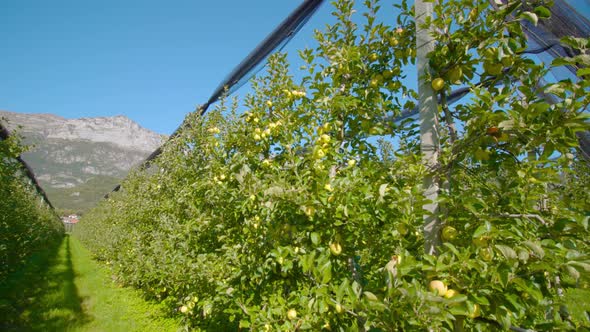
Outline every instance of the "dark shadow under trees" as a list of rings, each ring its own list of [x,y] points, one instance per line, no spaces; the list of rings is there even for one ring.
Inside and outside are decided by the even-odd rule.
[[[75,274],[72,262],[69,236],[65,236],[62,240],[50,245],[46,249],[33,254],[23,269],[12,274],[0,286],[0,331],[63,331],[75,326],[86,324],[90,319],[84,312],[82,303],[84,299],[79,296],[77,288],[74,282]]]

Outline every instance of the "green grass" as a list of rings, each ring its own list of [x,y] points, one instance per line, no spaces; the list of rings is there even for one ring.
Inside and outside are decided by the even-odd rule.
[[[180,326],[177,320],[165,317],[164,308],[156,304],[144,300],[136,290],[118,287],[110,278],[108,270],[94,262],[85,248],[74,238],[66,236],[63,241],[44,251],[34,254],[24,269],[12,275],[4,283],[0,284],[0,331],[160,331],[177,331]]]

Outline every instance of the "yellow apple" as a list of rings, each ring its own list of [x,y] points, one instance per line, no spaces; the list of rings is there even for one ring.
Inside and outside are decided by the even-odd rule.
[[[326,134],[322,134],[320,137],[319,141],[322,143],[329,143],[331,141],[331,137],[330,136]]]
[[[480,251],[479,255],[483,260],[488,262],[493,260],[494,254],[493,249],[489,248],[484,248],[480,249]]]
[[[474,318],[479,317],[481,313],[479,304],[475,304],[470,308],[473,309],[469,311],[471,312],[469,315],[470,318]]]
[[[297,313],[295,309],[289,309],[287,313],[287,316],[289,320],[293,320],[297,318]]]
[[[394,47],[398,45],[399,44],[399,40],[395,37],[391,37],[389,40],[389,42],[390,46]]]
[[[452,289],[448,289],[444,295],[444,297],[448,299],[452,298],[457,295],[459,294],[456,290]]]
[[[455,239],[458,233],[456,229],[454,227],[450,226],[445,226],[442,230],[442,239],[445,241],[451,241]]]
[[[440,78],[436,78],[432,81],[431,85],[434,91],[439,91],[444,88],[445,84],[444,80],[443,79],[439,77]]]
[[[472,241],[474,245],[481,248],[487,246],[488,242],[488,239],[485,237],[479,237],[472,240]]]
[[[314,151],[313,157],[316,159],[320,159],[324,157],[325,157],[325,151],[323,149],[319,148]]]
[[[446,294],[447,290],[447,286],[442,281],[438,280],[433,280],[429,283],[429,287],[430,291],[436,291],[439,296],[443,296]]]
[[[393,77],[393,71],[392,71],[388,69],[389,70],[385,70],[382,74],[383,78],[387,80]]]
[[[476,20],[478,16],[478,12],[476,8],[474,8],[469,12],[468,19],[472,22]]]
[[[329,246],[331,253],[335,255],[336,256],[340,255],[342,251],[342,247],[341,247],[340,243],[336,242],[332,242]]]
[[[382,77],[379,73],[378,75],[374,76],[371,80],[369,85],[373,88],[376,88],[380,86],[383,81],[383,75]]]
[[[395,90],[399,89],[401,86],[401,82],[397,81],[393,81],[395,82],[389,82],[387,86],[388,89],[392,91]]]
[[[209,128],[208,131],[209,133],[216,134],[220,133],[220,129],[217,127],[211,127],[213,128]]]

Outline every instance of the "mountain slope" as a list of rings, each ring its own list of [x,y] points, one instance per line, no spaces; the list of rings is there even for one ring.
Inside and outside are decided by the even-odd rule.
[[[7,126],[10,131],[17,130],[24,138],[25,143],[31,146],[30,151],[23,154],[23,159],[30,165],[42,187],[46,190],[49,198],[57,208],[83,212],[94,205],[106,193],[124,178],[130,169],[142,161],[163,142],[164,136],[143,128],[131,120],[123,116],[73,119],[67,119],[49,114],[25,114],[0,111],[0,117],[8,121]]]

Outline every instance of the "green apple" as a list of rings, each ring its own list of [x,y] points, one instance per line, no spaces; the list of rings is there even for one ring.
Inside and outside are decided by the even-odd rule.
[[[483,65],[484,70],[488,75],[492,76],[496,76],[502,73],[503,65],[500,63],[489,61],[485,61]]]
[[[461,81],[463,74],[461,67],[452,67],[447,73],[447,78],[449,82],[454,83]]]
[[[450,226],[445,226],[442,230],[442,239],[445,241],[451,241],[455,239],[458,233],[456,229],[454,227]]]
[[[439,91],[444,88],[445,84],[444,80],[443,79],[439,77],[440,78],[436,78],[432,81],[431,85],[434,91]]]

